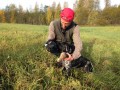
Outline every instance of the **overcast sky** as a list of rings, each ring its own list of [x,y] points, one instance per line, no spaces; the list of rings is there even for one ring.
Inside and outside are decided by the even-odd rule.
[[[74,4],[76,0],[0,0],[0,9],[4,9],[7,5],[14,4],[18,7],[20,5],[25,9],[33,8],[31,9],[33,9],[36,3],[40,6],[41,4],[51,6],[54,1],[55,1],[57,5],[60,1],[61,6],[63,6],[63,4],[65,1],[68,2],[68,6],[69,8],[73,8],[73,2]],[[114,5],[120,5],[120,0],[111,0],[111,4]],[[100,0],[100,4],[101,8],[104,8],[104,0]]]

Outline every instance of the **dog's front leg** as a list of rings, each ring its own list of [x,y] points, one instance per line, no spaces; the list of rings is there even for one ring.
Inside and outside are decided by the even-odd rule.
[[[64,73],[62,74],[66,74],[64,75],[68,77],[71,75],[71,61],[64,60],[63,64],[63,68],[64,67],[62,71]]]

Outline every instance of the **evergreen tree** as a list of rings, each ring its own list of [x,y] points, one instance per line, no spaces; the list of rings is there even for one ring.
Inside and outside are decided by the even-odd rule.
[[[64,2],[64,6],[62,7],[67,8],[68,8],[68,2]]]
[[[11,23],[15,23],[16,21],[16,10],[17,10],[15,5],[13,4],[11,4],[10,7],[10,16],[11,14],[10,21]]]
[[[60,3],[59,3],[56,8],[55,11],[54,19],[59,19],[60,17],[61,7]]]
[[[24,23],[23,17],[24,19],[24,13],[23,8],[20,4],[17,11],[16,22],[17,23]]]
[[[28,9],[27,9],[24,16],[24,23],[29,24],[30,24],[30,13]]]
[[[4,10],[5,14],[6,22],[10,23],[10,15],[11,17],[10,12],[10,6],[6,6],[5,8],[5,12]]]
[[[105,0],[105,8],[109,8],[111,5],[110,0]]]
[[[36,3],[34,8],[33,17],[33,24],[39,24],[40,18],[39,11],[40,13],[39,9],[39,5]]]
[[[42,4],[41,3],[39,15],[39,21],[40,19],[39,24],[45,25],[43,24],[46,24],[46,11],[45,13],[44,8]]]
[[[56,5],[56,2],[53,2],[52,4],[51,11],[52,9],[53,20],[55,16]]]
[[[47,24],[51,24],[49,23],[53,20],[53,16],[52,11],[50,7],[48,7],[47,10],[46,16]]]

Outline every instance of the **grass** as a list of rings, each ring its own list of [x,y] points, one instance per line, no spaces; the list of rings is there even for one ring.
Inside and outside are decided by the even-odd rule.
[[[47,52],[44,47],[44,44],[47,38],[48,32],[47,34],[48,28],[48,26],[35,25],[15,24],[6,24],[0,23],[0,90],[119,90],[120,86],[120,67],[119,69],[120,63],[120,47],[119,49],[120,41],[120,26],[91,27],[80,27],[81,39],[83,42],[83,46],[82,55],[88,58],[93,62],[94,66],[94,72],[92,73],[86,73],[79,69],[74,69],[72,70],[75,77],[71,77],[67,79],[62,75],[61,70],[61,69],[56,68],[54,65],[55,62],[57,57]]]

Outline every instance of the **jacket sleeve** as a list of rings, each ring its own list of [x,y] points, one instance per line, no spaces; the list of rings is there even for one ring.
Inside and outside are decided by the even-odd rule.
[[[55,37],[54,29],[53,22],[54,21],[52,21],[49,26],[48,36],[47,40],[53,40]]]
[[[81,55],[82,46],[82,42],[80,38],[80,33],[79,28],[81,28],[77,25],[73,31],[73,40],[75,48],[75,49],[72,55],[74,60],[80,57]]]

